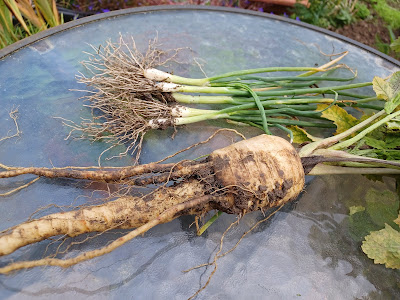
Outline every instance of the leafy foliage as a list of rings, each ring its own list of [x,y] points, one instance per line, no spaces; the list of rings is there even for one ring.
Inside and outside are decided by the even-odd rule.
[[[400,160],[400,154],[398,149],[400,148],[400,138],[395,134],[389,134],[387,133],[381,137],[384,139],[378,139],[371,137],[367,136],[362,140],[369,148],[368,150],[354,151],[351,153],[355,154],[359,153],[359,154],[363,153],[364,156],[371,157],[388,160]]]
[[[373,88],[378,98],[382,99],[387,101],[391,96],[392,92],[388,82],[383,79],[378,77],[374,77],[373,82]]]
[[[55,0],[34,0],[34,8],[30,0],[0,0],[0,49],[21,39],[45,29],[59,25],[63,22],[60,18],[56,5]],[[19,23],[15,24],[13,23],[13,16]]]
[[[292,131],[293,137],[293,143],[302,144],[302,143],[312,141],[307,135],[308,133],[304,129],[297,126],[288,126],[288,129]]]
[[[400,71],[395,73],[391,77],[389,81],[385,81],[384,79],[378,77],[374,77],[373,82],[373,88],[378,98],[382,99],[386,101],[385,108],[386,113],[389,114],[396,109],[396,108],[400,103]]]
[[[391,129],[389,125],[395,122],[390,122],[385,125],[379,128],[362,139],[361,138],[360,142],[352,149],[348,151],[352,154],[359,155],[380,159],[389,160],[400,160],[400,137],[399,135],[400,131]]]
[[[315,137],[310,134],[304,129],[297,126],[288,126],[288,129],[292,131],[293,135],[293,142],[299,144],[300,144],[311,141],[316,141],[321,139],[316,137]]]
[[[349,207],[350,212],[350,216],[355,214],[356,213],[360,212],[365,211],[365,207],[361,206],[353,206]]]
[[[317,110],[324,110],[322,113],[322,117],[323,117],[330,120],[334,122],[334,123],[337,127],[335,134],[338,134],[343,132],[349,129],[355,125],[359,122],[355,117],[350,114],[344,109],[336,105],[334,105],[327,109],[325,109],[329,106],[325,104],[321,104],[317,106]]]
[[[386,190],[387,191],[382,191],[374,189],[370,189],[366,194],[365,199],[365,205],[353,206],[349,207],[350,212],[349,221],[350,232],[354,240],[361,242],[366,235],[370,234],[370,232],[382,229],[387,223],[393,226],[397,226],[393,221],[397,216],[397,210],[399,206],[399,200],[397,195],[393,192]]]
[[[336,0],[338,1],[326,0],[309,0],[309,7],[299,4],[295,4],[293,11],[294,15],[300,18],[300,20],[320,27],[329,28],[333,27],[337,28],[346,25],[350,24],[356,20],[355,14],[357,10],[356,11],[355,3],[350,1]],[[365,10],[362,12],[365,14]]]
[[[354,148],[348,151],[352,154],[387,160],[400,160],[400,118],[397,117],[369,133],[357,143]],[[378,98],[386,102],[385,105],[385,110],[387,114],[389,114],[397,110],[400,103],[400,72],[396,72],[388,81],[378,77],[373,78],[373,88]],[[360,121],[364,118],[363,116]]]
[[[399,112],[400,102],[400,72],[396,72],[387,80],[377,77],[373,78],[373,88],[377,96],[377,98],[385,102],[384,111],[379,112],[380,116],[369,123],[368,127],[361,127],[345,137],[341,137],[342,141],[333,147],[357,156],[367,157],[384,160],[400,160],[400,116]],[[364,114],[358,119],[351,115],[344,109],[336,105],[329,107],[325,104],[318,104],[316,110],[322,111],[321,116],[326,119],[333,121],[337,128],[336,135],[340,134],[352,129],[356,125],[369,119],[371,115]],[[296,140],[303,142],[311,140],[307,132],[302,129],[302,133],[297,130]]]
[[[396,59],[400,59],[400,38],[396,39],[396,36],[391,26],[387,24],[387,28],[389,35],[390,41],[389,43],[385,42],[381,39],[380,35],[376,34],[375,37],[376,42],[375,45],[378,50],[386,54],[395,58]]]
[[[367,6],[367,5],[363,3],[357,2],[355,6],[356,16],[361,19],[365,19],[369,17],[371,15],[370,11]]]
[[[392,50],[396,52],[400,52],[400,37],[399,37],[394,41],[392,42],[390,46]]]
[[[395,7],[391,7],[385,0],[373,0],[372,2],[374,3],[373,7],[377,12],[385,21],[387,23],[394,29],[399,29],[400,27],[400,10],[396,9]]]
[[[385,264],[386,268],[400,269],[400,232],[394,229],[389,225],[385,223],[385,228],[381,230],[373,232],[369,235],[365,237],[365,240],[362,245],[362,249],[364,253],[366,253],[369,258],[373,259],[375,264]]]
[[[362,250],[369,258],[373,259],[375,264],[384,264],[388,268],[400,269],[400,232],[398,231],[400,222],[400,217],[398,213],[399,203],[398,195],[389,191],[385,191],[369,190],[366,196],[366,206],[356,206],[350,207],[349,223],[353,237],[358,240],[365,236],[362,246]],[[400,124],[398,117],[370,132],[359,141],[355,148],[350,151],[354,154],[373,157],[388,160],[400,160],[400,138],[399,134]],[[400,72],[395,72],[388,81],[378,77],[373,78],[373,88],[378,98],[386,102],[384,109],[387,115],[389,115],[398,110],[400,103]],[[391,116],[397,116],[397,112]]]

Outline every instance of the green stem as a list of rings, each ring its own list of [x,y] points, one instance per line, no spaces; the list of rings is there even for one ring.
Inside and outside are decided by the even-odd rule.
[[[282,104],[313,103],[314,100],[318,103],[327,103],[332,104],[336,102],[336,98],[332,99],[321,98],[319,99],[306,99],[284,100],[274,100],[260,101],[259,104],[263,107],[268,107],[272,105]],[[230,113],[247,110],[255,108],[259,108],[257,104],[253,102],[251,103],[247,103],[228,107],[219,111],[221,113]],[[314,114],[318,114],[323,111],[315,111],[311,113]],[[285,110],[287,111],[293,111],[292,107],[288,109]]]
[[[340,91],[338,91],[338,94],[342,96],[350,97],[358,99],[369,99],[370,97],[371,96],[357,94],[353,93],[346,92]],[[332,92],[328,90],[329,91],[324,92],[324,94],[331,94]]]
[[[238,105],[251,104],[247,102],[254,102],[254,100],[250,98],[243,98],[249,100],[243,101],[242,97],[220,96],[195,96],[178,93],[172,93],[172,95],[176,101],[180,103],[193,104],[233,104]],[[316,105],[314,106],[309,105],[299,106],[297,105],[306,104],[329,104],[334,102],[335,100],[331,98],[313,98],[293,99],[281,98],[283,99],[266,100],[260,99],[265,109],[276,105],[287,107],[292,106],[294,108],[300,110],[309,110],[316,109]],[[353,107],[367,108],[381,111],[384,108],[376,105],[364,104],[363,103],[368,101],[364,101],[362,100],[337,100],[336,104],[342,107],[348,106]],[[369,101],[378,100],[374,98]]]
[[[358,102],[353,104],[347,105],[341,103],[337,103],[338,106],[343,107],[357,107],[362,108],[371,109],[379,111],[380,111],[384,108],[381,106],[374,105],[359,103]]]
[[[318,72],[324,72],[328,71],[322,67],[321,68],[309,67],[268,67],[266,68],[261,68],[242,70],[230,72],[211,77],[202,78],[196,79],[183,77],[166,73],[155,69],[151,69],[145,70],[145,77],[149,79],[168,82],[177,84],[181,84],[195,86],[207,86],[214,81],[226,78],[232,77],[236,77],[245,75],[261,73],[280,72],[288,72],[309,71],[306,73],[301,74],[298,76],[308,76],[304,74],[309,74],[311,75]]]
[[[264,114],[267,115],[271,115],[283,113],[292,116],[299,116],[313,118],[326,120],[326,118],[323,118],[318,115],[322,112],[321,111],[309,110],[310,111],[298,110],[291,108],[272,108],[270,109],[265,110]],[[254,110],[239,110],[241,111],[236,111],[231,113],[231,115],[238,116],[236,115],[251,116],[255,116],[259,115],[259,112]]]
[[[327,138],[324,139],[320,141],[313,142],[305,146],[299,151],[299,155],[300,157],[304,157],[312,155],[312,153],[318,149],[327,147],[338,142],[339,141],[343,139],[360,130],[378,118],[385,114],[385,110],[383,110],[379,112],[360,123],[352,127],[344,132],[334,136]]]
[[[187,112],[186,114],[183,114],[183,117],[189,117],[201,115],[212,113],[218,112],[219,110],[200,109],[192,108],[187,108],[189,107],[185,108]],[[179,113],[179,110],[178,111]]]
[[[215,96],[196,96],[179,93],[172,93],[172,95],[176,101],[181,103],[206,104],[242,104],[250,102],[254,102],[254,98],[225,96],[221,95]],[[261,101],[272,101],[270,102],[279,101],[274,104],[296,104],[319,103],[330,103],[335,100],[331,98],[302,97],[298,98],[293,97],[289,98],[284,97],[280,98],[273,97],[275,99],[260,98]],[[376,97],[370,97],[370,98],[350,100],[337,100],[337,104],[343,103],[343,105],[356,106],[363,107],[359,104],[380,100]],[[365,108],[371,108],[375,109],[379,106],[365,106]],[[380,108],[377,110],[382,110]]]
[[[168,82],[173,82],[171,83],[179,84],[195,86],[203,86],[208,84],[209,82],[208,78],[206,78],[196,79],[183,77],[171,74],[168,80]]]
[[[263,82],[248,82],[244,83],[243,81],[226,81],[228,82],[223,82],[213,83],[209,86],[214,87],[227,87],[232,86],[235,84],[245,84],[250,87],[254,89],[267,88],[271,88],[278,89],[282,90],[283,88],[288,89],[293,89],[298,88],[309,87],[314,85],[318,83],[320,81],[310,81],[298,83],[286,82],[267,83]]]
[[[357,100],[357,103],[365,103],[373,101],[382,100],[377,97],[367,97],[369,98],[360,99],[362,100]]]
[[[218,119],[230,117],[226,114],[221,114],[220,111],[216,111],[208,114],[199,115],[197,116],[174,118],[175,125],[182,125],[195,123],[208,120]]]
[[[342,142],[335,145],[327,149],[337,150],[346,148],[365,137],[366,135],[387,122],[399,115],[400,115],[400,111],[391,114],[387,116],[381,120],[373,124],[367,128],[365,129],[354,137]]]
[[[337,86],[317,88],[294,89],[292,90],[281,90],[273,91],[275,90],[263,91],[254,91],[259,96],[286,96],[293,95],[316,94],[326,93],[333,90],[338,91],[347,89],[358,88],[372,85],[372,82],[367,82],[363,83],[360,83]],[[167,86],[166,84],[164,89],[162,84],[160,87],[164,92],[172,92],[195,93],[203,93],[222,94],[226,94],[238,96],[249,96],[250,93],[247,91],[226,87],[216,87],[194,86],[183,86],[179,85]]]
[[[254,74],[261,73],[277,72],[284,71],[306,71],[319,72],[323,72],[327,70],[325,70],[320,68],[310,67],[269,67],[265,68],[261,68],[242,70],[230,72],[211,77],[207,77],[210,82],[229,77],[236,77],[244,75]]]
[[[229,96],[196,96],[178,93],[173,93],[171,94],[175,100],[176,101],[180,103],[184,103],[191,104],[189,103],[198,104],[234,104],[237,102],[233,97]]]
[[[290,143],[293,143],[294,138],[293,133],[291,130],[279,124],[274,124],[275,126],[289,134],[290,139]]]
[[[276,127],[284,131],[289,134],[290,139],[290,143],[292,143],[294,138],[293,136],[293,132],[289,129],[279,124],[271,124],[268,126],[272,127]],[[261,130],[263,130],[263,127],[256,123],[249,121],[243,121],[241,122],[237,122],[240,124],[247,124],[254,127],[259,128]]]
[[[337,68],[341,67],[340,65],[331,67],[343,58],[348,53],[346,52],[336,59],[332,60],[320,67],[275,67],[259,68],[235,71],[222,74],[206,78],[195,79],[183,77],[175,75],[170,74],[157,69],[150,68],[143,71],[143,75],[147,78],[153,80],[161,82],[168,82],[178,84],[190,85],[197,86],[205,86],[209,85],[213,81],[217,81],[225,78],[242,76],[247,75],[260,73],[281,72],[292,72],[305,71],[307,72],[297,75],[297,77],[307,77],[319,72],[330,72]]]
[[[197,235],[199,236],[203,234],[218,218],[218,217],[222,215],[222,213],[223,212],[219,211],[212,217],[198,230]]]
[[[295,125],[305,127],[309,127],[330,128],[334,128],[337,127],[333,124],[329,123],[315,122],[301,121],[289,119],[273,118],[268,118],[267,116],[267,122],[272,124],[291,125]],[[259,122],[261,121],[260,117],[244,117],[228,115],[223,117],[223,118],[230,119],[236,121],[240,121],[244,122],[246,121],[255,122]]]
[[[320,76],[300,77],[299,76],[275,77],[252,76],[246,75],[232,80],[232,78],[227,78],[221,81],[220,80],[211,83],[211,86],[227,86],[233,83],[244,83],[249,86],[253,88],[262,87],[260,88],[269,87],[274,87],[297,88],[315,85],[316,84],[322,81],[333,81],[331,80],[340,81],[349,81],[355,78],[339,78],[327,77],[333,70],[330,71],[328,71]]]
[[[227,113],[222,113],[222,110],[207,114],[189,117],[174,118],[175,125],[182,125],[195,123],[208,120],[223,119],[228,119],[241,122],[262,122],[261,116],[237,116],[231,115]],[[266,117],[266,122],[273,124],[290,125],[294,125],[306,127],[334,128],[335,128],[335,125],[330,123],[315,122],[301,121],[288,119],[274,118],[270,118]]]
[[[245,76],[237,79],[242,80],[256,80],[266,82],[272,82],[289,81],[342,81],[350,81],[356,78],[354,77],[349,77],[351,78],[333,77],[313,76],[305,77],[289,76],[273,77],[251,76]]]
[[[258,109],[262,119],[262,123],[263,127],[265,133],[271,135],[271,133],[268,128],[268,125],[266,117],[264,108],[257,94],[249,87],[244,84],[236,84],[236,86],[238,86],[248,91],[254,99],[256,105]]]

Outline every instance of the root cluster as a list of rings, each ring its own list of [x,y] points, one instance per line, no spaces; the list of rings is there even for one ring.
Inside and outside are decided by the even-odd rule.
[[[171,108],[167,105],[158,101],[147,101],[136,98],[133,95],[125,98],[111,98],[113,97],[93,98],[87,106],[92,109],[92,119],[83,119],[79,125],[70,120],[62,119],[63,124],[71,129],[70,136],[74,136],[75,138],[88,139],[92,141],[102,141],[111,145],[111,147],[118,145],[124,145],[127,149],[119,155],[132,154],[137,162],[140,155],[143,138],[148,130],[153,129],[158,129],[159,127],[149,121],[154,119],[161,118],[165,120],[171,120],[168,124],[172,123],[171,116]]]
[[[81,62],[92,77],[88,78],[82,73],[77,77],[78,81],[84,83],[88,86],[93,86],[98,90],[99,96],[109,93],[116,94],[122,97],[129,95],[133,90],[137,93],[154,92],[154,84],[152,80],[146,79],[143,75],[143,70],[154,67],[164,65],[174,57],[176,50],[172,53],[164,51],[158,49],[156,39],[149,42],[147,50],[143,53],[138,50],[133,39],[129,40],[129,44],[120,36],[119,43],[114,43],[108,40],[105,45],[98,48],[92,47],[95,53],[87,53],[89,56],[88,60]]]
[[[81,98],[86,106],[92,110],[92,119],[83,119],[80,124],[67,120],[63,120],[64,124],[71,128],[70,136],[72,135],[76,138],[88,138],[93,141],[101,140],[114,146],[120,144],[126,145],[126,151],[120,155],[132,154],[138,160],[144,135],[148,130],[160,128],[159,124],[148,123],[152,120],[161,118],[167,120],[171,120],[171,109],[169,103],[174,100],[168,93],[162,93],[154,86],[154,82],[142,76],[145,69],[166,64],[174,58],[178,50],[167,52],[157,49],[156,40],[150,42],[144,54],[137,49],[133,39],[128,43],[121,36],[119,42],[115,44],[108,40],[105,45],[98,48],[92,47],[95,53],[87,53],[89,56],[88,60],[81,62],[90,76],[80,73],[77,77],[78,82],[85,84],[88,89],[83,91],[87,94]],[[174,124],[170,121],[168,125]]]

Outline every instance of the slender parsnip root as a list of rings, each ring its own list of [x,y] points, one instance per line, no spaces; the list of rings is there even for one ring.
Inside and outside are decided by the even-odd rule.
[[[181,215],[201,215],[213,209],[217,209],[223,212],[240,215],[281,205],[297,197],[304,187],[304,170],[299,156],[291,144],[285,140],[275,136],[262,135],[236,143],[211,153],[204,161],[186,164],[183,178],[169,187],[164,186],[142,197],[125,196],[104,204],[67,212],[53,214],[18,225],[5,231],[0,237],[0,255],[7,255],[19,248],[58,235],[75,236],[90,232],[101,232],[114,228],[139,228],[141,234],[157,224],[168,222]],[[6,273],[16,269],[33,267],[40,265],[55,265],[65,267],[110,252],[110,245],[115,248],[125,243],[126,239],[120,238],[104,248],[82,254],[67,261],[60,259],[46,259],[35,262],[26,262],[12,263],[0,269],[0,273]],[[154,169],[159,171],[165,168],[154,164]],[[148,167],[149,178],[155,176]],[[173,174],[172,166],[169,173]],[[170,180],[179,180],[169,177]]]
[[[73,258],[64,260],[55,258],[46,258],[34,261],[23,261],[10,264],[4,267],[0,268],[0,273],[6,274],[12,271],[40,266],[49,265],[53,266],[68,267],[83,261],[107,254],[134,238],[146,232],[155,226],[166,222],[171,219],[182,211],[209,201],[210,196],[204,196],[202,197],[196,198],[169,208],[156,218],[116,240],[103,248],[83,253]]]
[[[194,198],[196,193],[201,193],[203,186],[193,180],[168,189],[167,196],[165,189],[160,189],[142,198],[132,197],[122,197],[101,205],[88,207],[78,210],[51,214],[38,219],[23,223],[11,229],[0,236],[0,255],[6,255],[11,253],[20,247],[46,239],[53,236],[62,235],[66,235],[72,237],[85,233],[92,232],[102,232],[112,228],[118,228],[123,229],[139,227],[158,217],[165,210],[188,199]],[[167,222],[172,220],[164,220]]]

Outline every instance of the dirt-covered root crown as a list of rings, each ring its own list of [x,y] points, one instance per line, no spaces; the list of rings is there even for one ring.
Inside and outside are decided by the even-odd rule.
[[[288,142],[280,137],[265,135],[261,135],[254,138],[233,144],[225,148],[214,151],[209,158],[213,163],[215,176],[215,184],[221,188],[221,193],[227,193],[227,202],[218,202],[217,206],[220,205],[219,209],[231,213],[237,214],[278,206],[296,198],[303,189],[305,181],[305,177],[300,158],[292,145]]]

